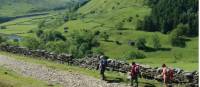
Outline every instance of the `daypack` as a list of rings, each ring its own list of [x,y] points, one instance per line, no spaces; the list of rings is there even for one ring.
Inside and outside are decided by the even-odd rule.
[[[131,72],[131,76],[135,76],[139,74],[139,66],[137,65],[132,65]]]
[[[172,69],[168,69],[170,70],[167,70],[167,75],[169,79],[169,80],[173,80],[174,75],[174,71]]]
[[[167,68],[165,73],[166,75],[168,80],[173,80],[174,75],[174,71],[171,69]]]
[[[107,64],[107,60],[106,59],[102,59],[100,62],[100,69],[104,69],[105,68]]]

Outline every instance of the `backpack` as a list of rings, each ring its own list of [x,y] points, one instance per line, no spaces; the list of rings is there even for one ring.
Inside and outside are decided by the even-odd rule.
[[[167,70],[167,75],[169,79],[169,80],[173,80],[174,75],[174,71],[172,69],[168,69],[170,70]]]
[[[105,59],[104,58],[101,62],[102,65],[105,66],[107,65],[107,60]]]
[[[100,69],[104,69],[105,68],[107,64],[107,60],[106,59],[102,59],[100,62]]]
[[[131,72],[131,76],[135,76],[139,74],[139,66],[137,65],[132,65]]]
[[[174,75],[174,71],[172,69],[166,68],[165,74],[168,80],[173,80]]]

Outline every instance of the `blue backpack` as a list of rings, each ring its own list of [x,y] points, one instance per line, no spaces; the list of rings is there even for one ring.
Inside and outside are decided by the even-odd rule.
[[[102,59],[100,62],[100,66],[101,64],[100,68],[105,68],[107,64],[107,60],[106,59]]]

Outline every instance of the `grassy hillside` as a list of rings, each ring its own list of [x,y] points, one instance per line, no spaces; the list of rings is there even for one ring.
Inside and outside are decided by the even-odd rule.
[[[70,0],[0,0],[1,4],[0,2],[0,16],[13,16],[25,14],[30,13],[42,11],[57,10],[61,9],[68,8],[72,5]],[[77,1],[79,0],[74,0]]]
[[[163,63],[167,63],[171,66],[176,67],[183,64],[184,66],[188,67],[188,69],[192,66],[196,66],[193,68],[198,69],[197,64],[198,66],[198,38],[187,38],[190,40],[186,43],[187,45],[185,48],[173,47],[170,45],[169,40],[169,36],[168,34],[164,34],[157,32],[150,32],[138,31],[135,29],[136,25],[136,21],[140,19],[143,20],[144,16],[149,15],[151,10],[148,6],[144,5],[144,1],[142,0],[92,0],[84,6],[79,9],[78,12],[85,16],[77,20],[70,21],[65,24],[61,27],[60,27],[59,31],[63,32],[63,28],[67,26],[68,28],[69,26],[69,31],[80,29],[80,30],[85,29],[92,30],[96,31],[96,30],[109,33],[110,37],[109,41],[104,41],[102,38],[100,41],[100,47],[106,55],[110,56],[108,57],[124,60],[128,60],[124,57],[126,57],[130,51],[138,51],[135,46],[129,46],[127,42],[131,40],[134,41],[139,37],[144,37],[147,41],[147,46],[151,48],[153,44],[152,43],[152,36],[156,34],[158,35],[160,39],[160,43],[162,44],[162,49],[157,51],[148,51],[150,52],[140,51],[146,55],[146,58],[142,59],[134,59],[134,60],[141,63],[149,64],[155,66],[159,66]],[[116,25],[120,23],[121,22],[123,28],[122,30],[118,30],[116,29]],[[117,41],[121,43],[121,45],[116,44],[116,40]],[[184,63],[188,63],[185,66]],[[130,59],[131,62],[133,59]]]
[[[79,14],[77,20],[71,20],[65,23],[59,27],[53,25],[55,24],[50,24],[45,30],[52,29],[62,32],[66,36],[71,35],[69,34],[75,30],[88,30],[95,31],[106,32],[110,35],[109,41],[104,41],[103,38],[99,38],[100,46],[97,48],[103,50],[104,54],[112,58],[123,60],[131,62],[133,60],[140,63],[147,64],[154,66],[159,66],[163,63],[167,63],[167,65],[174,67],[178,67],[183,68],[187,70],[198,70],[198,37],[188,38],[185,48],[175,47],[171,46],[169,39],[169,34],[163,34],[159,32],[150,32],[140,31],[136,30],[136,24],[137,20],[143,20],[145,16],[150,14],[151,9],[145,5],[143,0],[92,0],[86,4],[77,11]],[[33,30],[37,28],[38,23],[39,23],[43,20],[52,21],[52,16],[48,17],[43,17],[39,16],[40,20],[36,17],[18,19],[13,21],[2,24],[0,25],[7,25],[8,29],[0,30],[0,33],[12,34],[16,34],[22,36],[35,36],[35,33],[27,33],[29,30]],[[130,41],[134,41],[140,37],[144,37],[146,40],[146,46],[151,50],[145,51],[138,50],[135,46],[131,46],[127,43]],[[163,47],[159,50],[155,51],[150,49],[153,48],[152,36],[156,34],[160,38],[160,42]],[[144,54],[146,58],[137,59],[133,59],[127,58],[131,51],[135,51]],[[68,26],[69,30],[68,33],[64,33],[64,28]],[[122,25],[122,29],[118,30],[116,25],[120,25],[118,24]],[[21,31],[26,32],[24,33],[20,33]],[[120,44],[115,43],[119,42]]]
[[[38,28],[38,24],[43,20],[46,19],[50,19],[55,16],[52,14],[50,14],[48,15],[34,17],[22,18],[18,19],[8,22],[0,24],[0,26],[4,26],[7,28],[5,29],[0,29],[0,33],[2,33],[8,35],[16,35],[25,37],[30,36],[34,36],[34,34],[30,32],[35,30]]]

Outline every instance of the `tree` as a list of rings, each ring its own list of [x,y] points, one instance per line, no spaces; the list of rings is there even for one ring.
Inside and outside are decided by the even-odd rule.
[[[61,40],[65,41],[66,39],[64,35],[61,35],[63,34],[57,31],[50,30],[45,32],[44,32],[40,38],[45,42],[52,41],[57,41]]]
[[[40,41],[38,41],[40,40],[34,37],[27,37],[29,38],[25,38],[24,42],[23,40],[23,45],[28,48],[31,49],[40,49],[41,45],[42,45]]]
[[[177,35],[177,33],[173,32],[170,34],[170,41],[172,46],[181,47],[185,47],[186,45],[186,44],[183,38]]]
[[[75,56],[75,57],[80,58],[86,55],[91,54],[92,54],[92,48],[97,47],[99,44],[96,36],[95,33],[94,33],[90,31],[85,32],[87,31],[73,31],[75,32],[70,32],[70,37],[67,38],[67,39],[69,43],[69,52]]]
[[[56,53],[68,53],[68,48],[69,46],[67,42],[63,41],[52,41],[48,42],[45,46],[45,47],[48,51],[52,51]]]
[[[198,36],[198,0],[147,0],[147,4],[152,8],[150,15],[145,17],[143,21],[138,21],[137,25],[138,27],[136,28],[141,30],[148,31],[159,31],[165,34],[166,34],[173,31],[177,26],[178,25],[182,23],[183,24],[187,24],[189,25],[189,29],[187,32],[187,36]]]
[[[144,30],[144,25],[142,24],[144,24],[142,20],[138,20],[136,24],[136,29],[139,30]]]
[[[131,51],[129,52],[128,53],[128,57],[127,55],[128,59],[139,59],[147,57],[145,55],[145,54],[139,51]]]
[[[180,23],[181,24],[178,24],[176,28],[174,30],[177,32],[178,36],[186,36],[189,29],[189,25],[188,24],[184,24]]]
[[[39,30],[40,29],[44,27],[45,25],[45,20],[42,20],[38,25]]]
[[[189,28],[187,24],[186,25],[182,24],[180,24],[177,26],[178,27],[174,29],[171,33],[169,37],[170,37],[170,42],[172,46],[183,47],[187,46],[186,45],[185,41],[184,36],[186,33],[188,29]]]
[[[105,41],[108,41],[109,37],[109,35],[105,32],[103,32],[103,34],[102,32],[100,36],[103,38],[104,38]]]
[[[136,42],[136,47],[140,50],[144,50],[146,47],[146,39],[142,37],[141,37],[137,39]]]
[[[158,0],[148,0],[146,1],[145,1],[147,5],[150,5],[148,6],[152,7],[158,3],[160,1]]]
[[[157,28],[154,26],[156,26],[154,22],[152,17],[145,17],[143,21],[139,20],[137,21],[137,25],[136,26],[137,30],[143,30],[152,32],[153,31],[157,31]]]
[[[43,35],[44,31],[40,29],[36,30],[36,35],[37,37],[41,37]]]
[[[161,48],[160,39],[158,35],[156,34],[152,36],[152,40],[154,49],[158,49]]]
[[[0,26],[0,29],[7,29],[7,27],[5,26]]]
[[[6,41],[6,39],[0,35],[0,44]]]
[[[12,46],[19,46],[19,41],[15,39],[13,40],[14,39],[10,40],[8,40],[7,39],[6,44],[8,44]]]

